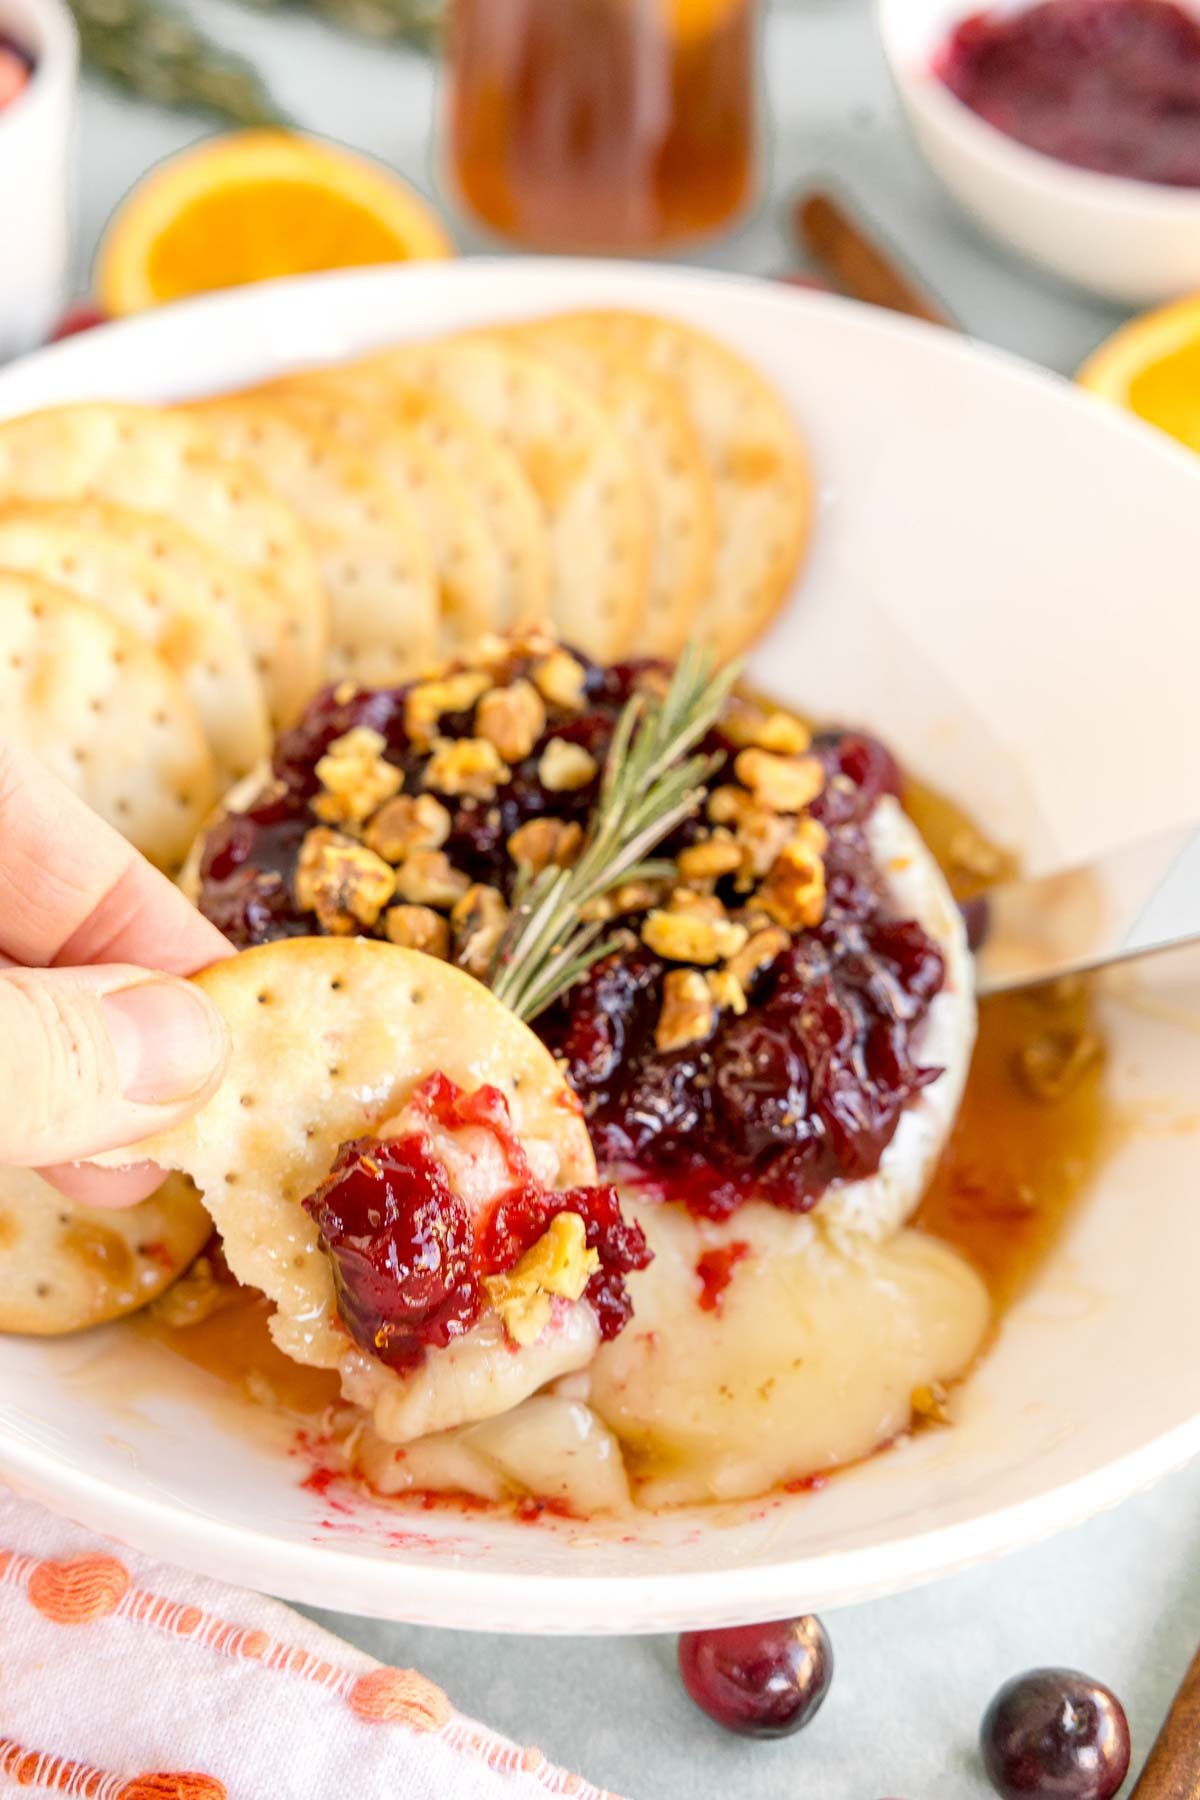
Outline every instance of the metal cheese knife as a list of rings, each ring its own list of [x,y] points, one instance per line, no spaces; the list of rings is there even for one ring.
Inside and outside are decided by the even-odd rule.
[[[982,941],[976,953],[976,987],[982,996],[1116,963],[1200,938],[1200,826],[1194,823],[1109,852],[1086,864],[1038,878],[1010,883],[989,892],[983,899]]]

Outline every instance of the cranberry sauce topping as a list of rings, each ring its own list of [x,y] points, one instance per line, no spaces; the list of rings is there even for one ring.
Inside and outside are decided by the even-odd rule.
[[[396,1369],[415,1367],[429,1348],[442,1348],[471,1329],[484,1309],[483,1278],[509,1270],[544,1232],[555,1215],[572,1210],[584,1221],[587,1246],[597,1252],[601,1265],[585,1290],[606,1340],[616,1336],[632,1314],[624,1275],[647,1266],[650,1257],[641,1229],[623,1220],[615,1188],[604,1187],[548,1192],[534,1179],[512,1128],[506,1101],[498,1089],[486,1086],[468,1095],[439,1073],[414,1096],[415,1130],[395,1139],[358,1139],[342,1146],[330,1175],[304,1202],[332,1262],[341,1317],[356,1344]],[[420,1130],[420,1113],[450,1131],[474,1125],[490,1130],[500,1143],[514,1184],[497,1198],[484,1218],[475,1220],[453,1190],[428,1133]]]
[[[976,13],[957,26],[939,57],[936,72],[955,95],[987,122],[1034,150],[1082,168],[1169,185],[1200,186],[1200,23],[1191,11],[1168,0],[1046,0],[1024,11]]]
[[[832,1181],[872,1175],[906,1105],[939,1071],[920,1067],[913,1040],[945,976],[939,949],[915,922],[894,919],[864,829],[879,796],[900,793],[900,771],[882,744],[860,734],[828,733],[813,744],[826,772],[826,788],[807,810],[826,831],[824,916],[818,926],[781,933],[787,944],[745,981],[746,1011],[723,1005],[708,1036],[683,1048],[659,1049],[655,1039],[671,962],[637,940],[644,913],[614,922],[625,941],[534,1026],[563,1062],[584,1108],[600,1163],[611,1173],[641,1178],[707,1216],[725,1217],[753,1192],[792,1211],[808,1210]],[[209,836],[201,867],[201,909],[238,946],[321,929],[315,916],[298,908],[293,887],[302,841],[320,821],[311,804],[320,787],[315,766],[335,740],[359,726],[381,734],[386,759],[401,768],[404,795],[420,795],[430,752],[405,731],[405,689],[354,692],[340,689],[321,694],[277,747],[273,781],[248,812],[227,817]],[[543,734],[487,799],[437,792],[449,818],[443,848],[454,869],[511,897],[516,870],[507,841],[518,828],[540,817],[586,827],[599,779],[549,792],[539,776],[540,752],[552,737],[582,746],[601,764],[618,715],[644,672],[644,665],[608,668],[585,666],[580,706],[568,710],[547,702]],[[655,855],[675,856],[704,835],[704,820],[687,821]],[[728,783],[737,745],[717,728],[705,746],[725,759],[712,784]],[[444,713],[436,727],[441,740],[472,735],[472,715]],[[733,874],[716,880],[715,893],[732,915],[746,902]],[[520,677],[527,666],[517,655],[505,679]],[[349,928],[384,935],[383,921]]]

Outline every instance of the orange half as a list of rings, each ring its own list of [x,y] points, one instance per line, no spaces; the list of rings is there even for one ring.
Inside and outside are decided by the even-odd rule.
[[[1194,450],[1200,451],[1200,296],[1192,296],[1136,318],[1103,343],[1080,369],[1077,379],[1087,389],[1122,406]]]
[[[454,249],[435,213],[408,185],[379,165],[334,146],[285,132],[234,133],[200,144],[156,167],[126,198],[109,223],[97,257],[96,284],[100,304],[109,315],[123,315],[202,292],[306,272],[451,256]]]

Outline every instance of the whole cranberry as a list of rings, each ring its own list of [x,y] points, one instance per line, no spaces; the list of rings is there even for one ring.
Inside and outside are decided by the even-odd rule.
[[[1046,1668],[1029,1671],[1009,1681],[997,1693],[981,1722],[981,1753],[990,1782],[1005,1800],[1023,1800],[1030,1795],[1050,1800],[1111,1800],[1123,1784],[1130,1761],[1130,1735],[1125,1713],[1111,1690],[1081,1673],[1067,1669]]]
[[[693,1701],[721,1726],[754,1738],[777,1738],[797,1731],[813,1720],[827,1693],[833,1673],[833,1649],[821,1622],[814,1615],[745,1626],[685,1633],[679,1638],[678,1657],[682,1682]]]

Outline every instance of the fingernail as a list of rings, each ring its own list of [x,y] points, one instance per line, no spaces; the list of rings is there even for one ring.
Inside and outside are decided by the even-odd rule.
[[[147,1104],[166,1104],[184,1101],[202,1090],[220,1067],[227,1049],[223,1022],[204,995],[184,982],[163,979],[140,983],[104,996],[101,1003],[117,1061],[122,1095],[128,1101]]]

